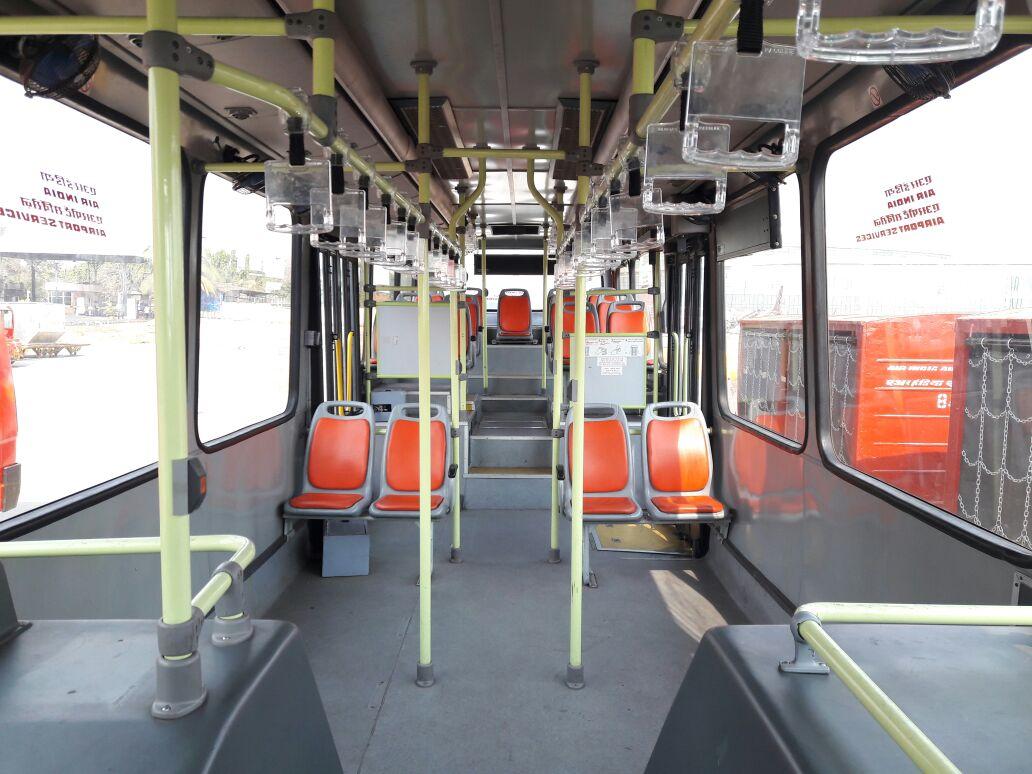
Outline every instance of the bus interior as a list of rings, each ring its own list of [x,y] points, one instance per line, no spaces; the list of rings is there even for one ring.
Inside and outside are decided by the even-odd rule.
[[[16,772],[340,772],[1023,771],[1032,756],[1032,532],[1032,271],[1024,178],[1005,171],[1031,157],[1002,147],[1032,124],[1032,4],[1018,0],[826,3],[806,0],[0,0],[0,99],[5,135],[0,198],[0,770]]]

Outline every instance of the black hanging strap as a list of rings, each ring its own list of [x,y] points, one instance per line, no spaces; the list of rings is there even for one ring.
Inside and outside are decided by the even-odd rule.
[[[764,0],[741,0],[741,6],[737,36],[737,51],[741,54],[761,54],[763,38],[763,16]]]
[[[639,164],[631,164],[628,169],[628,194],[632,197],[637,197],[641,195],[642,179],[641,169]]]
[[[343,157],[339,155],[335,154],[331,157],[331,193],[336,195],[345,193],[345,178],[343,166]]]
[[[292,117],[287,119],[287,128],[289,140],[288,157],[289,164],[292,166],[303,166],[305,163],[305,148],[303,126],[300,119]]]

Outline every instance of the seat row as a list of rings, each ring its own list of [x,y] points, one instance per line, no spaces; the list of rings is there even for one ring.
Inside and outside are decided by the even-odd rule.
[[[712,497],[712,455],[705,419],[697,404],[685,402],[662,402],[647,406],[642,416],[641,433],[642,498],[636,495],[633,455],[625,412],[619,406],[608,404],[589,404],[585,406],[583,463],[584,467],[583,519],[585,523],[634,523],[644,521],[665,524],[704,523],[724,520],[726,513],[724,506]],[[563,513],[572,518],[572,487],[565,484],[573,470],[572,450],[573,432],[565,429],[561,443],[561,456],[565,466],[558,473],[564,482]]]
[[[413,403],[394,406],[388,421],[378,485],[374,494],[372,477],[375,430],[374,410],[369,404],[349,401],[334,401],[320,404],[313,418],[306,447],[301,492],[283,505],[287,517],[318,519],[350,519],[367,517],[405,519],[419,519],[419,406]],[[431,518],[438,519],[450,509],[451,488],[448,479],[455,478],[457,467],[452,460],[449,431],[441,406],[432,405],[430,411],[431,449]]]

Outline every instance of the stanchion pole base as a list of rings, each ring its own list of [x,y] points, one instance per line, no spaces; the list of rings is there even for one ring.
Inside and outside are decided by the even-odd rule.
[[[435,682],[433,666],[431,662],[428,664],[417,664],[417,668],[416,685],[424,688],[433,686]]]
[[[559,548],[550,549],[547,561],[552,564],[556,564],[561,563],[560,550]]]
[[[452,547],[449,562],[455,564],[459,564],[463,562],[461,552],[461,548]]]
[[[565,683],[568,688],[576,690],[582,689],[585,684],[583,666],[575,667],[569,664],[567,665]]]

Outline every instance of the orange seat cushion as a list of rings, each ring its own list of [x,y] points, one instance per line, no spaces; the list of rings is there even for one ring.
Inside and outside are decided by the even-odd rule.
[[[616,419],[599,421],[585,421],[584,459],[585,463],[584,482],[584,494],[612,492],[623,490],[628,484],[630,472],[627,437],[621,422]],[[571,425],[567,450],[567,467],[572,475],[573,470],[572,457],[572,449],[576,432],[575,425]]]
[[[524,334],[530,331],[531,324],[531,307],[529,294],[509,295],[503,291],[498,304],[498,325],[500,334]]]
[[[724,510],[724,506],[718,501],[709,496],[699,495],[691,495],[689,496],[666,496],[652,498],[652,504],[661,512],[671,514],[711,514],[718,513]]]
[[[309,453],[308,480],[315,488],[331,490],[347,490],[360,488],[364,484],[367,472],[370,449],[370,423],[364,418],[324,418],[318,420],[314,429]]]
[[[390,494],[382,497],[376,501],[375,506],[379,509],[384,511],[399,512],[419,512],[419,495],[404,495]],[[432,495],[430,499],[431,509],[435,509],[443,502],[443,497],[439,495]]]
[[[691,492],[705,489],[709,480],[708,442],[702,423],[693,417],[676,420],[657,420],[649,422],[646,439],[650,480],[655,489],[667,492]]]
[[[385,456],[386,482],[390,488],[400,491],[419,492],[419,424],[417,419],[400,419],[392,423]],[[438,489],[443,485],[446,472],[445,468],[446,450],[446,431],[443,421],[431,421],[431,489]]]
[[[637,506],[632,499],[624,497],[611,497],[597,496],[595,497],[584,497],[583,504],[583,513],[587,515],[633,515],[637,510]]]
[[[290,506],[297,509],[344,510],[353,506],[361,500],[361,494],[333,493],[306,493],[294,497],[289,502]]]

